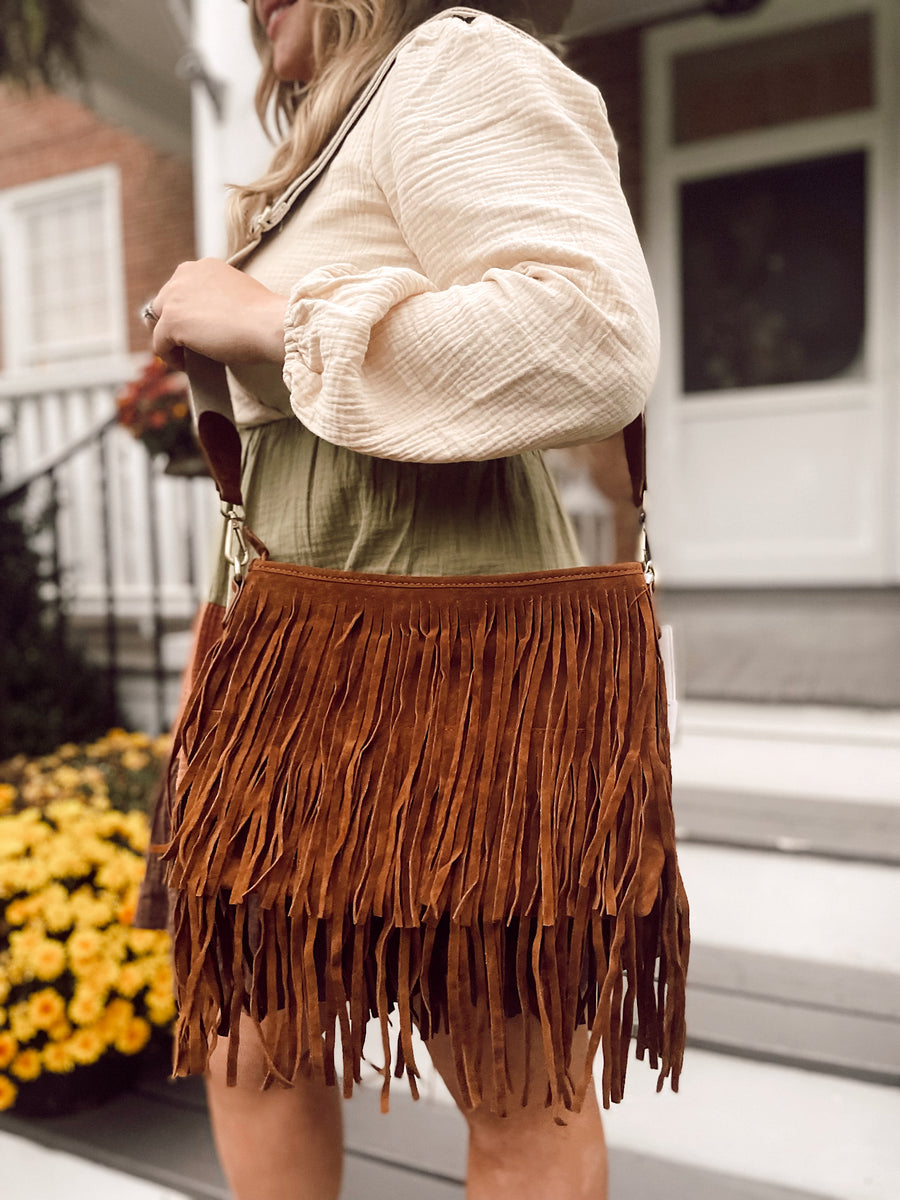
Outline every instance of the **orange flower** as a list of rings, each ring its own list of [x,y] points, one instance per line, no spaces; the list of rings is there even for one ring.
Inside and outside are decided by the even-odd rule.
[[[104,1053],[106,1046],[105,1039],[96,1027],[78,1029],[67,1042],[60,1044],[68,1051],[75,1062],[86,1065],[96,1062]]]
[[[70,1073],[74,1068],[75,1064],[74,1059],[68,1047],[52,1041],[43,1048],[43,1062],[48,1071],[55,1074]]]
[[[45,988],[31,996],[28,1003],[29,1016],[38,1030],[45,1030],[49,1029],[60,1021],[65,1019],[66,1013],[66,1007],[63,998],[53,989]]]
[[[124,1055],[133,1055],[139,1053],[146,1045],[151,1035],[151,1025],[143,1018],[134,1016],[119,1032],[114,1041],[115,1049]]]
[[[65,970],[66,960],[65,948],[56,940],[45,938],[33,951],[31,964],[34,975],[40,980],[49,981],[58,977]]]
[[[18,1090],[14,1084],[4,1075],[0,1075],[0,1111],[8,1110],[14,1105]]]
[[[6,1068],[15,1056],[18,1049],[18,1043],[14,1036],[8,1032],[2,1032],[0,1035],[0,1069]]]
[[[42,1066],[42,1055],[37,1049],[27,1049],[20,1052],[11,1065],[11,1072],[23,1081],[31,1081],[37,1078],[41,1074]]]

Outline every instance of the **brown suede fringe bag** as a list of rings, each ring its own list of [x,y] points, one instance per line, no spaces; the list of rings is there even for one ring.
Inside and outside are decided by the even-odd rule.
[[[188,355],[199,434],[224,503],[236,589],[227,611],[208,609],[200,630],[193,679],[177,725],[167,806],[169,835],[159,850],[174,897],[173,935],[179,1011],[174,1074],[202,1073],[217,1035],[229,1035],[228,1078],[236,1081],[239,1017],[247,1012],[259,1031],[271,1081],[287,1084],[309,1074],[333,1084],[338,1031],[345,1095],[360,1078],[364,1035],[370,1016],[381,1022],[385,1109],[392,1072],[417,1087],[412,1032],[450,1034],[460,1091],[467,1105],[488,1104],[499,1115],[526,1098],[511,1095],[507,1037],[512,1017],[528,1014],[526,1055],[542,1055],[550,1079],[546,1100],[559,1120],[580,1108],[600,1049],[603,1105],[622,1098],[630,1039],[676,1090],[683,1056],[689,912],[676,861],[666,697],[646,540],[644,562],[501,576],[399,577],[319,569],[274,561],[241,520],[240,441],[231,421],[222,368]],[[644,509],[644,427],[641,418],[625,431],[636,505]],[[587,1056],[573,1064],[573,1038],[579,1025],[590,1030]]]

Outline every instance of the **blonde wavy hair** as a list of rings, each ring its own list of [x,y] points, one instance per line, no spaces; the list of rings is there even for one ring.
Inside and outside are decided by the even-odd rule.
[[[257,18],[255,4],[250,0],[249,6],[252,37],[262,66],[255,99],[259,121],[278,145],[266,172],[254,182],[232,188],[228,205],[228,239],[231,253],[249,240],[252,218],[274,200],[306,168],[336,129],[352,101],[396,43],[420,22],[444,9],[452,7],[460,0],[313,0],[312,49],[313,68],[310,81],[303,84],[279,81],[273,70],[270,45]],[[555,32],[564,19],[572,0],[478,0],[468,5],[504,18],[538,33]]]

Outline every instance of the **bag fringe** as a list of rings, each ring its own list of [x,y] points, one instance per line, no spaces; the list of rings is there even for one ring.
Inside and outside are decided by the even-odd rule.
[[[229,1076],[235,1078],[239,1014],[247,1010],[259,1030],[272,1078],[287,1083],[307,1073],[334,1083],[335,1028],[340,1028],[345,1092],[360,1078],[364,1030],[370,1015],[381,1022],[385,1106],[393,1070],[416,1085],[412,1029],[449,1032],[464,1102],[506,1112],[510,1097],[506,1027],[511,1013],[537,1016],[554,1115],[581,1108],[597,1051],[601,1051],[603,1106],[621,1099],[634,1024],[638,1051],[677,1090],[684,1048],[684,998],[689,912],[675,857],[665,690],[650,593],[637,566],[456,582],[355,575],[255,562],[182,715],[173,756],[172,839],[162,850],[175,901],[174,948],[179,995],[175,1074],[203,1072],[218,1031],[231,1033]],[[590,1029],[587,1059],[578,1070],[570,1060],[577,1026]],[[392,1039],[388,1016],[397,1008],[400,1030]]]

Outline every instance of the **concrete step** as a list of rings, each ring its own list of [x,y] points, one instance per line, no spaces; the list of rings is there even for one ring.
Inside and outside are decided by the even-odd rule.
[[[652,1075],[638,1067],[629,1073],[625,1101],[605,1115],[611,1161],[611,1197],[616,1200],[781,1200],[894,1200],[900,1195],[900,1089],[771,1064],[748,1061],[697,1049],[688,1050],[680,1094],[655,1093]]]
[[[692,952],[689,976],[688,1024],[692,1042],[823,1067],[886,1081],[900,1081],[900,927],[895,917],[900,908],[900,867],[739,848],[688,844],[680,846],[681,867],[691,904]]]
[[[676,819],[681,836],[689,840],[707,840],[879,861],[900,862],[900,713],[790,706],[746,705],[689,701],[680,706],[678,734],[673,744]]]
[[[49,1148],[26,1137],[0,1132],[0,1157],[3,1163],[3,1200],[60,1200],[64,1197],[76,1200],[188,1200],[183,1194],[142,1179],[135,1175],[90,1161],[77,1154]]]

